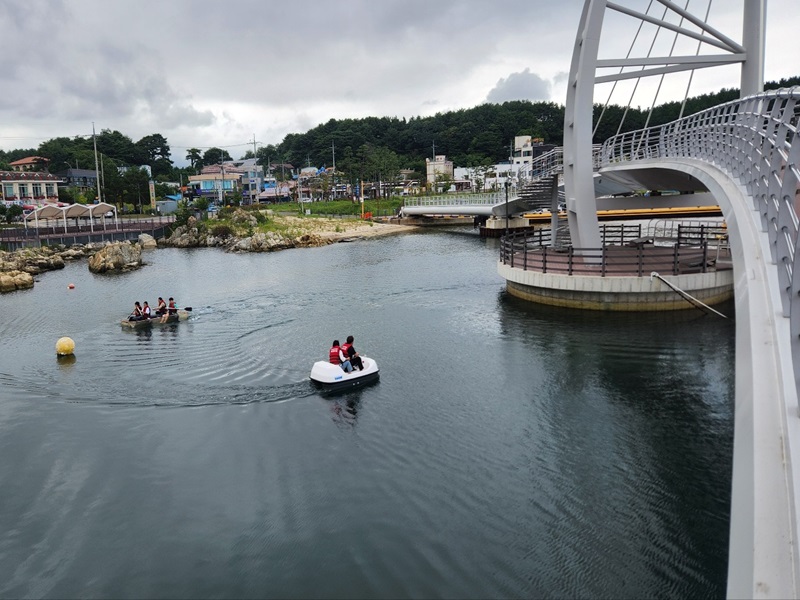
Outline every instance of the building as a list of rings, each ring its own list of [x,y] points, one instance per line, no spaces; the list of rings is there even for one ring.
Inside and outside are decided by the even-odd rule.
[[[38,156],[30,156],[11,162],[10,165],[12,170],[21,172],[28,171],[47,171],[47,167],[50,161],[47,158]]]
[[[41,204],[58,201],[58,184],[64,182],[58,176],[47,173],[24,171],[0,171],[0,186],[2,186],[2,198],[6,203],[29,204]]]
[[[478,192],[485,192],[498,191],[504,189],[507,180],[511,188],[516,190],[517,178],[517,173],[512,162],[502,162],[491,166],[471,167],[459,167],[454,169],[455,179],[457,181],[465,180],[470,182],[469,189]]]
[[[435,155],[433,160],[426,158],[426,180],[429,186],[434,187],[436,183],[442,179],[449,179],[451,182],[454,178],[454,166],[452,161],[448,161],[445,155]]]
[[[544,144],[543,138],[533,138],[530,136],[516,136],[514,139],[514,150],[512,159],[514,173],[523,178],[530,176],[530,168],[533,160],[539,156],[555,148],[554,144]]]
[[[220,171],[218,172],[204,172],[199,175],[195,175],[189,176],[189,181],[187,187],[193,196],[197,196],[206,197],[212,199],[220,199],[222,190],[226,196],[240,190],[242,175],[238,173],[230,173],[226,171]]]
[[[83,169],[77,169],[70,168],[57,174],[66,186],[77,189],[81,192],[92,191],[96,191],[97,187],[97,173],[95,170]]]
[[[226,161],[221,164],[207,165],[203,167],[201,175],[217,174],[238,175],[237,185],[237,189],[241,191],[243,204],[252,204],[258,202],[259,193],[264,189],[265,177],[263,167],[257,164],[257,159],[252,158],[232,161]],[[225,179],[234,180],[230,176]],[[194,176],[190,176],[190,182]]]

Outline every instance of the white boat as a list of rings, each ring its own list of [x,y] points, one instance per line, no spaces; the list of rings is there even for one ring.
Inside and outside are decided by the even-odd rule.
[[[379,380],[379,369],[375,360],[365,356],[360,356],[364,366],[363,370],[354,369],[351,373],[347,373],[338,365],[325,361],[314,362],[311,372],[310,377],[313,382],[326,391],[336,391],[350,388],[370,383]]]

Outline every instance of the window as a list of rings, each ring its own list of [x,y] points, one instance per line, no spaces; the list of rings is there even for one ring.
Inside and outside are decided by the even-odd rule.
[[[20,198],[29,198],[28,184],[26,183],[18,183],[19,195]]]
[[[55,184],[49,183],[47,184],[46,185],[46,195],[49,197],[53,197],[57,195],[55,189]]]
[[[4,197],[8,198],[13,197],[15,196],[13,184],[4,184],[3,189],[3,191]]]
[[[31,185],[33,186],[33,197],[36,198],[41,198],[42,196],[42,185],[39,183],[35,183]]]

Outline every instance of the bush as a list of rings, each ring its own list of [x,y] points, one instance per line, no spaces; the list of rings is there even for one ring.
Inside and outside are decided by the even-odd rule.
[[[175,226],[182,226],[187,224],[189,216],[191,216],[192,213],[188,206],[188,202],[182,201],[178,203],[178,207],[175,213]]]
[[[225,224],[217,224],[211,228],[211,234],[215,237],[222,238],[222,239],[230,237],[234,234],[233,229],[229,225]]]
[[[235,208],[229,205],[225,205],[227,206],[221,207],[218,211],[218,215],[217,215],[219,219],[230,219],[232,216]]]

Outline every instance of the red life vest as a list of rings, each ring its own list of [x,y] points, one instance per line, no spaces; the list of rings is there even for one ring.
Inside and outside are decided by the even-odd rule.
[[[346,343],[341,346],[341,349],[343,353],[346,358],[349,358],[349,349],[352,345],[353,344]]]
[[[340,362],[339,354],[340,348],[339,346],[333,346],[329,352],[329,357],[330,363],[338,365]]]

